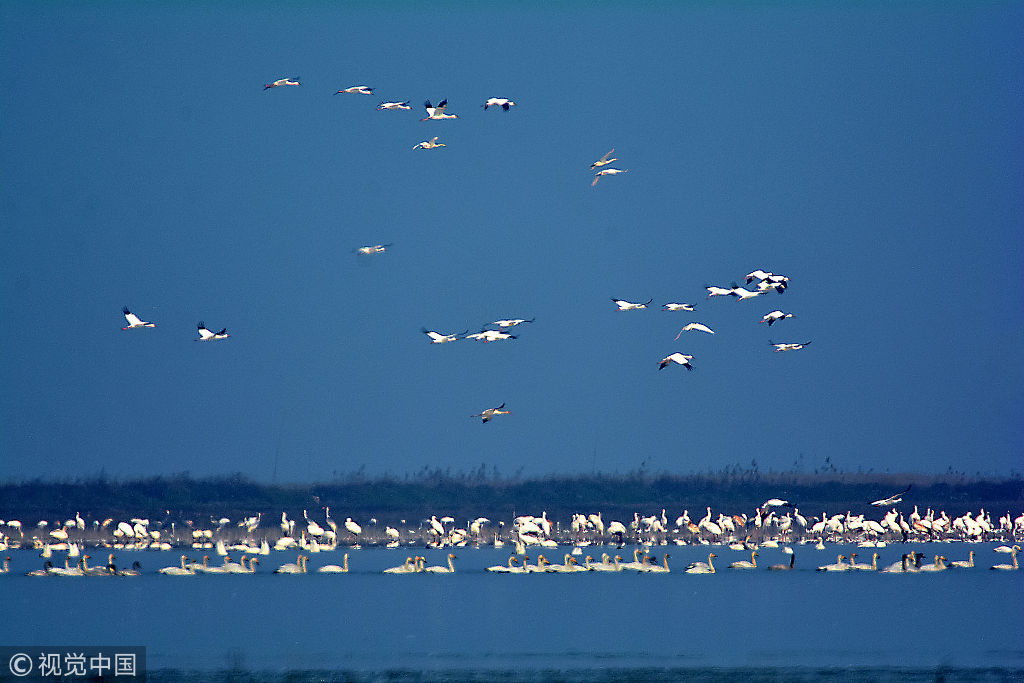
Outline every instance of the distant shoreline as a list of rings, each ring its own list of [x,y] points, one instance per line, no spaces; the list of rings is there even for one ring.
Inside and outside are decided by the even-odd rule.
[[[943,510],[953,514],[984,508],[994,514],[1024,510],[1024,478],[1019,475],[970,477],[964,474],[801,472],[762,472],[735,469],[719,472],[681,475],[634,472],[625,474],[549,475],[529,478],[488,476],[483,472],[453,474],[438,470],[400,477],[387,475],[373,477],[355,473],[329,482],[276,484],[256,482],[241,474],[196,478],[187,473],[117,481],[103,476],[73,481],[32,480],[0,483],[0,519],[65,519],[79,513],[94,518],[123,515],[160,517],[166,513],[238,518],[244,515],[289,513],[292,517],[328,506],[344,516],[385,520],[447,514],[459,519],[483,515],[500,519],[545,511],[555,520],[580,512],[632,517],[633,513],[652,514],[666,508],[673,517],[686,509],[703,514],[706,505],[725,512],[751,512],[769,498],[784,498],[808,514],[847,512],[866,514],[885,512],[868,503],[912,486],[898,507]]]

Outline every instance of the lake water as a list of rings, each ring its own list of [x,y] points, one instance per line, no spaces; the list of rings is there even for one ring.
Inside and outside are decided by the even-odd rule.
[[[798,546],[795,572],[725,570],[730,561],[749,558],[749,553],[716,546],[664,546],[652,553],[670,552],[671,574],[601,573],[502,575],[484,572],[486,566],[507,562],[510,549],[458,548],[455,575],[384,575],[380,571],[418,553],[441,565],[448,551],[418,548],[350,550],[349,574],[273,575],[271,570],[296,558],[293,552],[263,556],[256,575],[163,576],[155,569],[174,564],[179,552],[120,552],[118,564],[141,560],[145,575],[132,578],[29,578],[23,574],[42,565],[37,551],[13,551],[11,573],[0,578],[0,645],[120,644],[146,646],[151,680],[213,680],[227,672],[244,673],[242,680],[427,680],[674,680],[680,677],[715,680],[1024,680],[1024,573],[987,571],[987,567],[1010,557],[992,552],[993,544],[944,543],[881,547],[879,566],[895,562],[912,549],[962,560],[974,548],[978,567],[930,574],[824,573],[813,569],[855,549],[860,561],[870,560],[871,548]],[[715,575],[688,576],[681,571],[690,561],[705,560],[710,549],[718,553]],[[309,569],[341,561],[342,551],[310,554]],[[789,561],[781,550],[761,549],[758,561],[765,566]],[[588,554],[617,553],[630,560],[632,548],[589,547]],[[557,563],[571,548],[544,553]]]

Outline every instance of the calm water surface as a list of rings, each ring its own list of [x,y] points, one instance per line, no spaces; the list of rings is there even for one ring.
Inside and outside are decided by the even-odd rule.
[[[310,680],[326,679],[320,671],[344,671],[373,680],[416,679],[418,672],[456,672],[454,680],[512,671],[521,680],[557,678],[603,680],[614,674],[659,679],[653,672],[687,671],[689,677],[716,676],[731,670],[730,680],[766,678],[771,671],[804,672],[816,679],[871,670],[876,680],[911,680],[919,669],[929,681],[944,667],[946,680],[957,680],[957,670],[970,669],[967,680],[1019,680],[1024,664],[1024,572],[989,572],[986,567],[1009,558],[991,551],[993,545],[923,544],[880,548],[880,565],[898,561],[910,548],[962,560],[973,547],[979,567],[931,574],[890,575],[867,572],[822,573],[813,570],[852,548],[797,546],[796,572],[726,570],[727,563],[750,554],[715,546],[720,574],[689,576],[681,571],[691,560],[705,560],[709,549],[699,546],[654,548],[653,553],[670,552],[670,574],[604,573],[501,575],[484,572],[486,566],[507,562],[509,549],[460,548],[454,575],[384,575],[379,572],[416,552],[428,556],[428,564],[441,564],[448,552],[418,548],[350,550],[349,574],[273,575],[273,568],[295,559],[294,552],[263,556],[257,574],[171,577],[155,574],[157,568],[175,564],[179,552],[120,552],[120,566],[139,558],[146,573],[140,578],[28,578],[23,573],[42,564],[35,550],[14,552],[11,574],[0,578],[4,617],[0,622],[0,644],[137,644],[147,646],[148,667],[172,678],[181,671],[309,672]],[[309,569],[341,561],[342,551],[310,554]],[[781,550],[762,549],[758,561],[766,565],[788,561]],[[554,562],[561,562],[566,549],[545,553]],[[858,561],[870,561],[872,548],[860,548]],[[588,553],[617,552],[609,546],[587,548]],[[631,547],[616,551],[631,560]]]

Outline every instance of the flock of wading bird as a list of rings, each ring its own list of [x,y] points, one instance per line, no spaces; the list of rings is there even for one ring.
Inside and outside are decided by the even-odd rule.
[[[1014,545],[1024,534],[1024,513],[1015,518],[1008,512],[994,523],[986,510],[954,517],[929,509],[922,515],[917,507],[906,517],[894,506],[878,520],[848,513],[806,518],[789,502],[774,497],[756,508],[755,514],[713,515],[709,506],[704,517],[694,522],[685,510],[671,525],[665,511],[645,517],[636,512],[628,525],[616,520],[605,523],[601,514],[574,514],[567,528],[543,515],[517,517],[508,525],[479,516],[458,528],[453,518],[432,516],[413,527],[402,520],[398,528],[385,523],[382,533],[375,518],[365,528],[350,518],[338,524],[325,506],[321,523],[304,510],[302,523],[282,512],[280,524],[264,526],[261,513],[234,523],[225,517],[201,526],[188,519],[180,523],[168,515],[161,523],[139,518],[119,522],[109,519],[87,523],[79,514],[63,523],[42,520],[27,532],[19,520],[0,521],[0,550],[34,547],[45,561],[43,568],[27,572],[31,576],[133,576],[143,573],[138,560],[128,570],[116,566],[114,551],[191,549],[215,551],[222,563],[211,565],[209,552],[199,562],[182,554],[179,563],[157,570],[166,575],[255,573],[259,560],[275,551],[298,552],[297,561],[279,566],[274,573],[306,573],[309,556],[343,546],[354,550],[366,546],[456,548],[515,545],[515,553],[503,564],[485,569],[497,573],[564,573],[590,571],[670,572],[668,553],[650,554],[658,546],[702,546],[714,548],[705,562],[692,562],[682,571],[692,574],[716,573],[714,559],[730,550],[750,553],[750,559],[732,561],[726,566],[734,571],[765,568],[756,561],[764,549],[781,549],[788,561],[765,567],[780,572],[797,568],[793,545],[813,544],[814,550],[827,550],[826,542],[878,550],[893,542],[914,543],[961,541],[967,543],[1005,543],[992,550],[1011,555],[1011,562],[992,565],[993,570],[1017,570],[1020,545]],[[871,563],[856,563],[857,551],[839,555],[836,562],[815,567],[820,571],[933,572],[974,567],[974,549],[966,559],[952,561],[943,553],[933,552],[934,562],[923,564],[926,553],[916,550],[902,554],[900,561],[883,568],[878,565],[879,553],[873,550]],[[417,553],[384,573],[454,573],[456,556],[449,552],[443,564],[426,566],[426,557]],[[600,562],[594,557],[604,543],[622,549],[627,543],[638,544],[631,563],[602,551]],[[89,566],[87,548],[109,550],[107,565]],[[325,573],[348,573],[349,553],[345,553],[342,564],[321,566],[314,571]],[[872,502],[877,507],[898,503],[903,492]],[[543,553],[555,553],[565,551],[563,564],[553,564]],[[63,568],[54,562],[54,552],[64,552]],[[229,553],[243,553],[236,563]],[[9,573],[9,557],[2,571]]]

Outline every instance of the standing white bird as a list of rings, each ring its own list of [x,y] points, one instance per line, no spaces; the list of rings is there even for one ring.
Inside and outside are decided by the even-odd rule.
[[[198,321],[197,328],[200,338],[194,341],[206,341],[224,339],[230,336],[225,328],[215,333],[206,328],[204,322]]]
[[[693,359],[693,355],[686,355],[676,352],[662,359],[659,365],[659,370],[663,369],[671,362],[679,364],[683,366],[688,370],[692,371],[694,366],[689,362]]]
[[[436,107],[431,105],[429,100],[425,101],[425,109],[427,114],[426,118],[421,119],[421,121],[431,120],[452,119],[457,118],[457,115],[449,114],[444,114],[447,104],[447,100],[445,99],[440,102]]]
[[[788,351],[793,350],[799,350],[812,343],[809,341],[801,343],[775,343],[769,340],[769,344],[775,347],[774,352]]]
[[[384,253],[388,247],[394,246],[392,242],[387,244],[383,244],[363,246],[356,249],[355,252],[361,254],[371,254]]]
[[[516,103],[506,98],[491,97],[482,106],[484,110],[491,106],[500,106],[507,112],[511,106],[515,106]]]
[[[155,323],[143,321],[126,307],[123,307],[122,312],[128,323],[128,327],[122,327],[122,330],[135,329],[145,327],[156,327]]]
[[[301,85],[297,76],[293,78],[285,78],[279,79],[269,84],[265,84],[264,88],[265,90],[282,86],[297,86]]]
[[[693,305],[686,303],[681,303],[671,302],[663,305],[661,310],[666,311],[686,311],[693,312],[694,310]]]
[[[614,148],[602,156],[599,160],[594,162],[590,167],[593,170],[607,165],[619,159],[615,158],[610,158],[611,154],[615,152]]]
[[[794,317],[794,315],[790,313],[785,313],[780,310],[773,310],[761,319],[760,323],[766,323],[770,326],[776,322],[786,318]]]
[[[348,531],[355,536],[361,534],[362,530],[361,526],[355,522],[349,517],[347,517],[344,525],[347,531]]]
[[[606,168],[598,171],[597,175],[596,173],[592,182],[592,186],[595,186],[602,177],[608,175],[614,175],[627,172],[629,170],[627,169]]]
[[[472,415],[473,418],[478,417],[482,418],[482,422],[486,423],[497,415],[507,414],[511,414],[511,411],[503,410],[505,406],[504,402],[496,408],[489,408],[478,414]]]
[[[692,331],[701,331],[712,335],[716,333],[707,326],[700,323],[692,322],[684,326],[680,331],[675,338],[675,341],[679,339],[683,332]]]
[[[435,331],[432,331],[422,328],[422,332],[428,336],[433,344],[446,343],[456,341],[460,338],[460,334],[466,334],[468,331],[461,333],[455,333],[446,335]]]
[[[356,86],[352,86],[344,89],[339,90],[334,94],[361,94],[372,95],[374,90],[370,87],[365,85],[360,85]]]
[[[378,105],[377,110],[410,110],[411,108],[408,101],[403,102],[382,102]]]
[[[636,310],[645,308],[648,304],[652,303],[653,299],[651,299],[647,302],[643,303],[634,303],[624,300],[613,298],[610,299],[618,306],[619,311]]]
[[[428,141],[423,141],[414,146],[413,149],[432,149],[440,147],[446,146],[446,143],[437,143],[438,137],[437,135]]]

